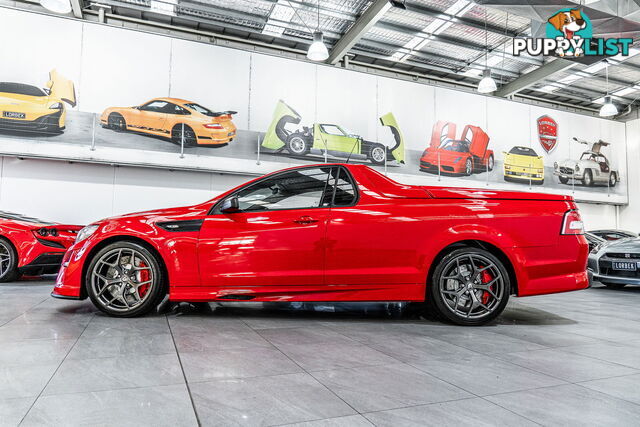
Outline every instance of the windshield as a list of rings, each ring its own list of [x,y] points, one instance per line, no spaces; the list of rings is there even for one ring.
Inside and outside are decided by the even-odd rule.
[[[195,103],[186,103],[188,104],[184,104],[184,106],[197,112],[208,116],[212,116],[214,113],[210,110],[205,107]]]
[[[537,155],[533,149],[526,147],[513,147],[509,152],[509,154],[521,155],[526,156],[533,156],[533,157],[537,156]]]
[[[469,148],[470,142],[466,141],[453,140],[449,139],[442,144],[440,148],[447,151],[460,152],[469,152]]]
[[[47,96],[47,94],[41,89],[35,86],[25,84],[17,83],[4,82],[0,82],[0,92],[7,93],[12,93],[21,95],[34,96]]]

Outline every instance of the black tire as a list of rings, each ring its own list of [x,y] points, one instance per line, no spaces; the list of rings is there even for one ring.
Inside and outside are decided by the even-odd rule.
[[[494,156],[492,155],[491,154],[488,160],[488,166],[487,168],[489,172],[492,171],[493,171],[495,164]]]
[[[616,290],[619,290],[625,287],[626,285],[627,284],[613,283],[602,283],[608,288]]]
[[[0,282],[9,282],[18,280],[21,276],[21,275],[17,268],[18,260],[18,255],[16,250],[12,243],[7,239],[3,237],[0,237]]]
[[[117,132],[126,132],[127,128],[126,122],[123,116],[117,113],[111,113],[108,117],[107,123],[107,127]]]
[[[586,169],[584,175],[583,180],[583,184],[586,186],[590,187],[594,185],[593,179],[593,175],[590,169]]]
[[[188,125],[184,125],[184,146],[193,146],[197,145],[197,138],[195,133],[193,129]],[[182,145],[182,134],[183,124],[176,124],[172,129],[171,134],[171,138],[172,142],[178,145]]]
[[[120,241],[108,245],[97,252],[91,259],[85,278],[85,285],[88,296],[97,308],[107,314],[114,317],[136,317],[144,315],[155,309],[167,294],[167,281],[161,266],[162,261],[157,255],[138,243],[127,241]],[[105,277],[109,277],[108,272],[112,267],[99,262],[120,251],[116,263],[122,268],[126,264],[120,264],[120,260],[128,253],[137,252],[137,259],[144,264],[145,271],[149,271],[151,284],[140,303],[134,307],[128,308],[119,308],[115,305],[112,307],[106,304],[104,300],[113,298],[114,293],[120,292],[122,298],[115,301],[120,306],[129,305],[121,289],[111,291],[106,283],[102,286],[108,290],[97,289],[100,285],[99,279],[95,277],[94,273],[98,272]],[[113,279],[118,279],[122,277],[133,277],[129,268],[129,272],[116,275]],[[124,286],[124,290],[133,288],[124,281],[119,281],[116,285]],[[133,274],[143,275],[142,272]],[[130,254],[129,263],[131,258]]]
[[[511,288],[511,283],[507,270],[502,261],[491,253],[483,249],[472,247],[463,247],[452,250],[439,260],[427,285],[426,305],[430,312],[440,319],[459,325],[470,326],[476,326],[483,325],[493,320],[502,313],[508,302]],[[491,291],[498,297],[492,301],[484,302],[491,310],[483,315],[474,315],[474,317],[467,317],[456,312],[463,296],[468,295],[462,305],[472,304],[471,291],[477,299],[479,291],[484,299],[484,291],[468,288],[469,283],[459,282],[460,288],[455,291],[451,290],[441,291],[441,285],[448,285],[445,281],[451,280],[450,276],[445,276],[452,268],[456,269],[457,261],[462,259],[461,266],[464,260],[471,256],[475,259],[474,264],[486,259],[486,264],[492,263],[489,274],[495,274],[496,289]],[[454,302],[453,307],[444,299],[443,292],[455,293],[462,292]],[[483,273],[474,271],[469,277],[477,278],[481,281],[478,285],[487,286],[483,281]],[[471,307],[469,311],[471,313],[474,307]]]
[[[533,185],[543,185],[545,181],[543,178],[541,181],[532,181]]]
[[[375,165],[384,165],[386,160],[387,154],[386,147],[382,144],[377,143],[373,143],[370,147],[368,153],[366,153],[369,160]]]
[[[466,176],[470,176],[473,172],[473,162],[471,158],[467,158],[467,159],[465,162],[465,168],[464,175]]]
[[[311,142],[308,137],[297,133],[295,133],[288,136],[286,142],[286,147],[288,152],[293,155],[299,156],[303,156],[307,155],[310,151],[311,147]]]
[[[565,184],[567,184],[569,180],[569,178],[560,176],[559,179],[560,183]]]
[[[611,172],[610,174],[609,181],[609,186],[613,188],[614,187],[616,186],[618,179],[617,180],[617,175],[615,172]]]

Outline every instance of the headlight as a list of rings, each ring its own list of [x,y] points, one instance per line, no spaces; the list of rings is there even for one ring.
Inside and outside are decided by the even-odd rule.
[[[59,102],[57,102],[53,104],[48,108],[51,109],[62,109],[62,104]]]
[[[576,164],[575,169],[576,172],[580,171],[580,169],[579,165]]]
[[[76,237],[75,242],[76,243],[80,242],[86,239],[96,232],[99,226],[97,225],[90,225],[81,229],[78,233]]]
[[[556,162],[554,162],[554,169],[556,169],[557,171],[558,167],[558,163]]]
[[[602,245],[603,244],[598,244],[596,245],[592,248],[590,252],[593,254],[595,254],[601,249]]]
[[[454,163],[458,163],[461,159],[461,157],[457,157],[454,161]]]

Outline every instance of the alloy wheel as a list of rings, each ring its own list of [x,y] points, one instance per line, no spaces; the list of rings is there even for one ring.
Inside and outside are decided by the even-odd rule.
[[[11,252],[10,248],[8,248],[4,242],[0,241],[0,277],[4,277],[9,271],[11,267]]]
[[[447,308],[457,316],[466,319],[479,319],[491,315],[499,306],[505,294],[505,281],[501,271],[495,263],[488,258],[478,254],[462,254],[449,261],[445,267],[439,283],[439,292]]]
[[[381,147],[374,147],[371,152],[371,156],[374,162],[379,163],[383,163],[385,158],[385,150]]]
[[[305,150],[306,142],[300,137],[295,137],[291,139],[289,146],[290,150],[295,154],[302,154]]]
[[[102,255],[95,264],[91,273],[91,286],[97,302],[110,310],[118,312],[125,312],[133,310],[145,302],[152,294],[153,287],[157,286],[150,260],[141,252],[131,248],[116,248]]]

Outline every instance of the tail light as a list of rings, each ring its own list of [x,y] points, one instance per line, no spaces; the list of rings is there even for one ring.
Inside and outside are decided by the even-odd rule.
[[[579,212],[576,210],[570,210],[565,213],[561,233],[563,235],[580,235],[584,234],[584,225],[581,219]]]
[[[53,236],[54,237],[58,236],[58,230],[55,228],[39,228],[41,229],[33,230],[33,233],[37,235],[36,237],[40,236],[41,237]]]
[[[224,128],[221,124],[217,123],[212,123],[208,124],[204,124],[204,127],[208,129],[224,129]]]

